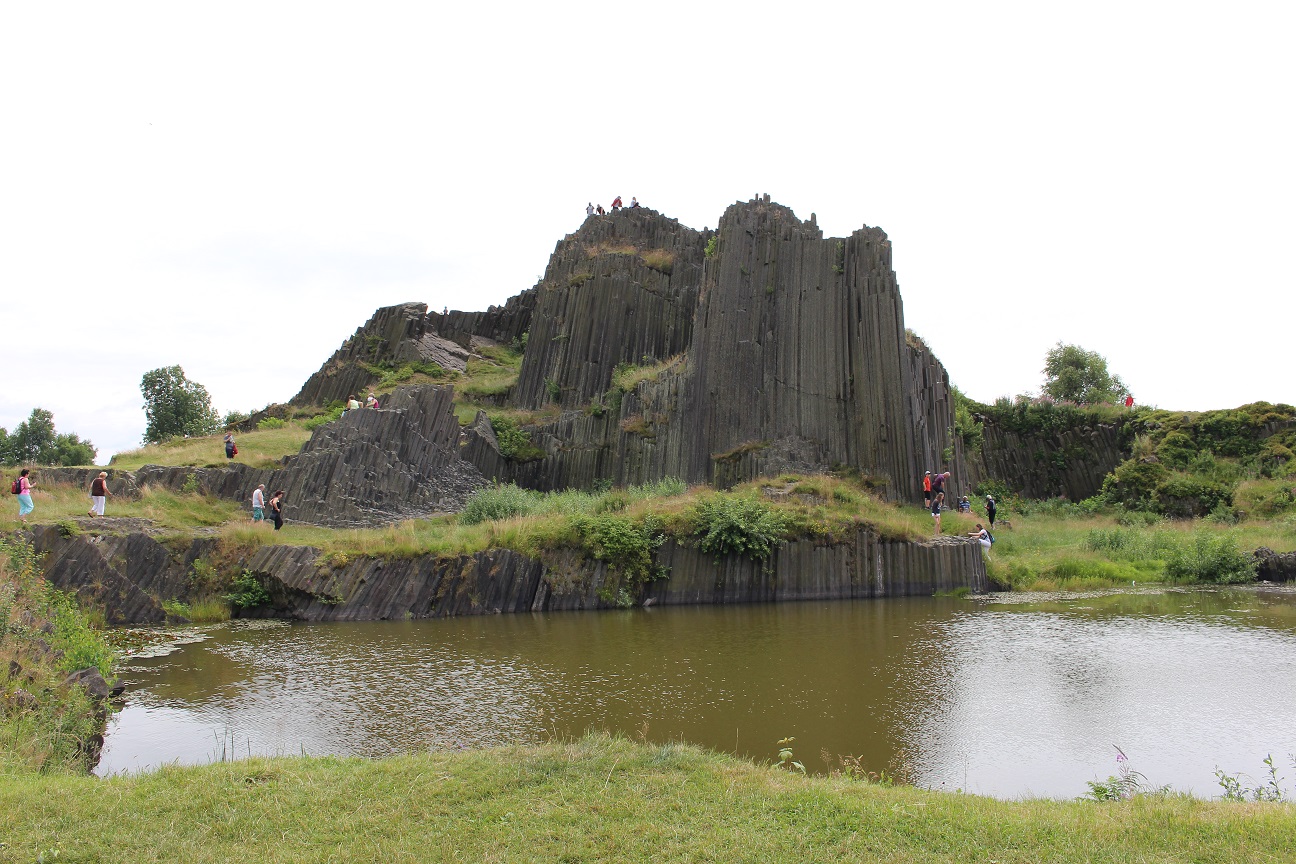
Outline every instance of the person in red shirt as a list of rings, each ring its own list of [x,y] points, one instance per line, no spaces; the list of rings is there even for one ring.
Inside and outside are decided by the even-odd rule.
[[[924,498],[924,507],[930,510],[931,502],[931,472],[929,470],[925,472],[922,485]]]
[[[622,200],[620,196],[617,196],[613,201],[611,206],[614,211],[621,209],[622,205]]]

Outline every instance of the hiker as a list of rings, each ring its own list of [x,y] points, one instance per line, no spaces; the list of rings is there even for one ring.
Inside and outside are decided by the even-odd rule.
[[[927,470],[924,475],[922,485],[924,501],[924,507],[930,510],[931,502],[932,487],[931,476],[931,471]]]
[[[352,394],[347,403],[346,408],[343,413],[343,417],[347,413],[354,410],[359,410],[360,404],[357,394]]]
[[[587,217],[594,215],[595,209],[593,203],[587,203],[586,213]]]
[[[275,531],[279,531],[282,527],[283,521],[284,490],[277,490],[269,501],[270,515],[273,522]]]
[[[970,512],[970,503],[967,496],[962,496],[958,502],[957,508],[960,513],[966,513]]]
[[[107,487],[107,472],[102,470],[90,485],[90,497],[93,505],[87,515],[92,517],[103,516],[105,511],[106,499],[111,494]]]
[[[612,203],[611,208],[615,212],[622,208],[622,200],[620,196],[616,196]]]
[[[29,479],[30,470],[25,468],[20,471],[19,479],[15,480],[13,490],[18,498],[20,509],[19,516],[25,526],[27,523],[26,516],[34,510],[31,491],[33,485]]]
[[[379,405],[378,401],[373,393],[371,391],[366,398],[365,407],[369,409],[377,409]]]
[[[988,554],[992,546],[993,539],[989,531],[984,528],[981,523],[977,523],[974,531],[969,532],[968,536],[977,538],[984,552]]]
[[[630,208],[638,208],[640,205],[636,198],[633,196],[630,204]]]
[[[931,506],[931,511],[934,521],[934,536],[939,537],[941,533],[941,506],[943,493],[937,493],[933,495]]]
[[[596,213],[601,216],[605,214],[605,210],[601,204],[596,207]]]
[[[931,485],[931,490],[934,497],[944,498],[944,487],[946,482],[951,476],[951,472],[938,473],[932,476]]]
[[[265,503],[264,492],[265,488],[264,484],[260,484],[254,491],[252,495],[252,519],[254,523],[263,522],[265,518]]]
[[[224,446],[227,459],[233,459],[238,453],[234,437],[231,433],[226,433],[224,437]]]
[[[995,501],[991,495],[986,495],[986,513],[990,528],[993,528],[996,516],[997,509]]]

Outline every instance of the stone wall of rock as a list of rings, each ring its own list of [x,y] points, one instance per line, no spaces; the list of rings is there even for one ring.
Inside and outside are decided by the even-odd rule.
[[[472,348],[474,338],[485,338],[500,344],[509,345],[529,331],[539,292],[539,288],[531,288],[507,300],[503,306],[491,306],[484,312],[467,312],[455,310],[429,311],[427,315],[428,324],[439,336],[452,341],[464,348]]]
[[[1118,426],[1110,424],[1097,424],[1066,429],[1022,433],[996,425],[989,417],[983,425],[984,441],[969,463],[971,483],[975,483],[982,479],[998,480],[1023,497],[1038,499],[1064,497],[1072,501],[1080,501],[1100,491],[1104,478],[1130,455],[1129,445]]]
[[[527,347],[513,404],[534,409],[554,401],[565,406],[582,407],[609,389],[616,365],[655,363],[684,351],[689,344],[704,260],[705,236],[651,210],[636,208],[587,218],[581,228],[558,243],[540,283]]]

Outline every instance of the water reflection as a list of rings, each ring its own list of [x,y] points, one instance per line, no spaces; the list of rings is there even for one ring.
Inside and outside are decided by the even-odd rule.
[[[795,734],[797,756],[813,769],[827,769],[818,753],[859,755],[866,767],[908,777],[921,785],[1002,795],[1081,795],[1086,781],[1113,773],[1116,744],[1150,780],[1210,795],[1214,768],[1255,771],[1267,752],[1286,757],[1296,746],[1296,603],[1291,593],[1175,593],[1036,598],[1034,602],[973,602],[942,598],[675,609],[333,625],[232,624],[168,657],[138,660],[131,668],[132,701],[111,725],[100,773],[255,753],[384,755],[421,749],[532,741],[602,727],[655,741],[682,740],[771,761],[779,738]]]

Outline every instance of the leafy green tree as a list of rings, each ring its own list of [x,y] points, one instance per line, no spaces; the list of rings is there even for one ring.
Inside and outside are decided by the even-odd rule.
[[[144,436],[145,443],[158,443],[177,436],[202,436],[214,434],[221,429],[220,416],[212,405],[210,395],[204,386],[185,377],[182,367],[176,365],[153,370],[144,374],[141,381],[141,390],[145,400],[144,408],[147,420],[147,426]]]
[[[1042,389],[1044,394],[1054,399],[1089,404],[1118,402],[1130,393],[1121,379],[1109,373],[1106,359],[1098,353],[1086,351],[1078,345],[1065,345],[1059,341],[1056,346],[1048,351],[1044,369],[1045,381]]]
[[[57,434],[52,413],[40,408],[34,408],[28,419],[18,424],[12,434],[0,427],[0,463],[9,466],[22,464],[35,465],[90,465],[94,463],[97,451],[89,441],[82,441],[76,434]]]

